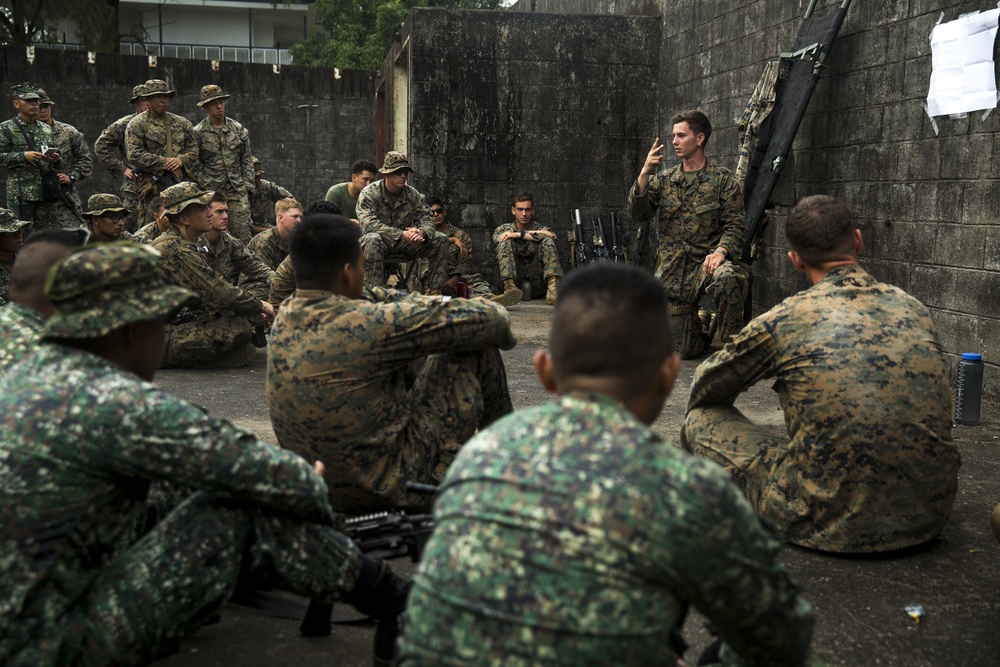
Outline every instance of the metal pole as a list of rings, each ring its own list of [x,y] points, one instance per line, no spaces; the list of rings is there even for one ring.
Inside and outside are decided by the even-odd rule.
[[[852,0],[843,0],[841,7],[841,9],[845,9],[844,10],[848,9],[852,2]]]
[[[812,15],[815,8],[816,2],[818,0],[810,0],[810,2],[805,13],[804,19],[809,19]],[[844,1],[850,1],[846,0]]]

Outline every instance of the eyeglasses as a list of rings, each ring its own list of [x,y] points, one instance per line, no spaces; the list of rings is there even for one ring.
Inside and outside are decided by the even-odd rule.
[[[439,209],[430,209],[430,213],[435,216],[440,215],[444,213],[445,209],[441,208],[437,208]]]
[[[120,222],[127,219],[127,214],[123,213],[115,213],[111,214],[104,214],[98,217],[103,217],[108,219],[115,223]]]

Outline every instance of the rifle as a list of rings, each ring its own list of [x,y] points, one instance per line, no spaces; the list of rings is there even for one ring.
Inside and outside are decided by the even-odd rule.
[[[592,219],[592,223],[594,235],[594,239],[593,244],[595,261],[606,261],[610,259],[604,236],[603,224],[599,215],[596,219]]]
[[[649,230],[652,217],[643,221],[639,229],[637,236],[637,248],[632,262],[634,265],[643,266],[645,252],[648,241]]]
[[[610,217],[611,246],[610,255],[612,261],[618,263],[623,263],[625,260],[621,241],[619,217],[617,212],[611,212]]]
[[[589,263],[590,261],[587,255],[587,249],[579,209],[575,209],[574,213],[572,217],[575,235],[574,252],[574,267],[580,267]]]
[[[434,527],[433,516],[428,513],[411,513],[404,510],[392,510],[348,518],[340,528],[340,532],[355,542],[361,552],[373,558],[385,560],[408,557],[415,563],[419,561],[427,541]],[[299,630],[303,636],[328,636],[331,632],[331,616],[334,605],[311,600]],[[406,489],[412,493],[437,494],[437,486],[407,482]]]

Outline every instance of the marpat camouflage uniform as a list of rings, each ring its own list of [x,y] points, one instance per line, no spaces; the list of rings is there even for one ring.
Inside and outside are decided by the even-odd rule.
[[[789,298],[753,321],[724,348],[705,361],[695,373],[682,440],[687,449],[723,464],[760,514],[770,520],[789,542],[818,549],[842,552],[878,552],[917,544],[937,536],[947,520],[956,491],[960,455],[951,438],[951,401],[946,362],[927,308],[900,289],[877,281],[856,264],[833,268],[813,287]],[[776,436],[748,421],[732,404],[741,391],[766,378],[774,378],[791,440]]]
[[[161,117],[157,117],[148,110],[134,117],[126,126],[126,160],[137,171],[144,173],[137,178],[136,186],[140,204],[138,221],[141,226],[152,220],[152,212],[149,203],[163,188],[152,182],[149,175],[160,177],[164,174],[164,165],[171,156],[181,160],[186,178],[181,180],[196,180],[198,164],[198,146],[195,140],[193,126],[186,118],[167,112]],[[169,122],[172,150],[167,147],[167,128]]]
[[[156,222],[150,222],[139,229],[139,230],[132,234],[132,240],[137,243],[147,244],[151,244],[161,233]]]
[[[543,277],[546,281],[552,277],[561,277],[563,272],[559,259],[555,240],[542,234],[539,241],[526,241],[518,239],[510,239],[500,242],[499,238],[503,233],[512,231],[516,233],[520,231],[514,221],[497,227],[492,237],[493,243],[497,246],[496,255],[501,281],[504,282],[509,280],[517,282],[517,259],[528,261],[534,261],[540,254]],[[540,225],[532,220],[524,231],[529,232],[538,230],[545,231],[551,231],[548,227]]]
[[[429,209],[416,189],[408,185],[397,195],[389,194],[383,179],[368,185],[361,191],[356,208],[362,231],[361,245],[364,255],[365,285],[377,287],[385,287],[385,256],[390,255],[401,255],[411,259],[428,258],[426,286],[429,293],[439,294],[446,278],[449,244],[446,237],[436,231]],[[416,228],[422,232],[426,240],[417,246],[401,239],[406,228]]]
[[[462,257],[457,245],[449,243],[449,260],[446,274],[448,278],[455,275],[463,276],[469,286],[469,298],[482,297],[489,298],[494,295],[488,282],[479,273],[473,273],[472,259],[473,255],[473,247],[471,237],[463,230],[450,224],[446,223],[438,232],[445,234],[448,239],[456,238],[468,248],[469,252],[467,257]],[[426,258],[418,260],[417,274],[425,290],[427,289],[429,262]]]
[[[436,528],[426,546],[409,600],[398,665],[673,665],[670,634],[680,629],[689,603],[709,618],[729,645],[739,650],[741,667],[765,667],[805,665],[815,616],[775,556],[780,546],[717,466],[690,456],[659,439],[621,404],[602,394],[576,391],[538,407],[519,411],[479,433],[462,448],[442,484],[435,505]]]
[[[41,314],[33,309],[13,302],[0,309],[0,378],[4,375],[12,365],[34,353],[38,348],[42,330],[45,322]]]
[[[43,201],[41,170],[48,171],[56,168],[45,161],[39,166],[28,163],[24,156],[25,151],[34,150],[38,151],[42,145],[51,145],[53,140],[51,127],[39,121],[28,124],[16,116],[0,123],[0,164],[7,169],[6,191],[7,195],[6,207],[22,219],[29,220],[35,223],[34,228],[39,229],[58,227],[56,208],[56,202]],[[34,144],[34,149],[30,148],[21,131],[22,125]]]
[[[334,521],[323,481],[302,458],[273,446],[173,396],[104,359],[81,350],[51,344],[0,379],[0,559],[4,575],[0,584],[0,662],[6,665],[146,664],[176,649],[177,642],[225,604],[241,575],[265,575],[276,585],[314,599],[332,600],[355,587],[362,559],[352,542],[329,527]],[[200,489],[136,545],[127,544],[145,506],[151,480]]]
[[[75,185],[90,176],[93,171],[93,159],[88,145],[81,132],[73,126],[53,119],[51,126],[52,130],[52,145],[59,152],[61,159],[54,166],[57,172],[70,176],[72,182],[69,186],[63,185],[62,189],[74,210],[69,209],[63,202],[54,202],[59,226],[67,229],[79,227],[82,223],[80,216],[83,210],[82,202]]]
[[[239,281],[240,275],[244,275],[244,280],[240,283],[241,287],[261,300],[267,300],[273,273],[264,263],[259,260],[236,238],[224,230],[216,243],[207,242],[209,265],[220,275],[227,279],[230,284],[236,285]]]
[[[280,264],[288,255],[288,245],[281,237],[275,226],[254,236],[247,246],[247,250],[274,272]]]
[[[268,297],[266,300],[276,308],[284,301],[293,295],[296,288],[296,284],[294,272],[290,258],[286,257],[274,272]]]
[[[739,259],[746,233],[741,184],[731,171],[706,160],[705,166],[695,174],[692,182],[688,184],[682,165],[651,175],[645,195],[638,197],[635,183],[629,193],[628,206],[632,219],[643,220],[658,208],[659,248],[655,275],[663,284],[671,301],[675,349],[685,359],[699,356],[709,343],[696,327],[698,302],[702,294],[709,294],[718,311],[717,341],[723,343],[743,327],[743,310],[748,284],[748,271],[732,260]],[[725,248],[729,257],[709,276],[704,274],[702,268],[706,256],[719,247]]]
[[[502,359],[497,348],[509,349],[515,344],[506,309],[490,302],[403,295],[395,291],[369,287],[366,299],[351,299],[324,291],[300,289],[282,305],[270,335],[268,359],[268,406],[278,443],[311,460],[324,460],[331,501],[337,511],[356,514],[402,506],[426,506],[427,495],[406,496],[405,481],[439,483],[457,450],[476,430],[512,410]],[[421,363],[415,382],[409,387],[403,374],[415,363]]]
[[[222,191],[227,196],[229,212],[229,232],[244,244],[249,243],[252,237],[250,207],[248,190],[254,187],[254,171],[248,131],[237,121],[226,117],[223,128],[216,129],[212,126],[209,118],[205,118],[193,128],[199,151],[198,183],[206,191]]]
[[[266,179],[261,179],[259,184],[249,196],[252,224],[256,227],[273,227],[275,223],[275,203],[281,199],[294,197],[288,190]]]
[[[139,203],[135,181],[125,177],[124,171],[133,167],[126,161],[125,133],[128,123],[138,114],[132,113],[117,120],[104,130],[95,143],[94,152],[97,158],[101,163],[114,177],[123,179],[121,189],[124,206],[131,211],[126,220],[126,231],[133,232],[147,222],[138,220]]]
[[[206,247],[188,240],[172,227],[155,239],[151,246],[161,253],[160,264],[166,274],[178,284],[198,294],[201,300],[199,307],[207,314],[198,320],[170,326],[167,346],[166,365],[199,365],[249,342],[251,333],[250,319],[257,320],[261,311],[261,300],[249,291],[231,284],[211,268]]]

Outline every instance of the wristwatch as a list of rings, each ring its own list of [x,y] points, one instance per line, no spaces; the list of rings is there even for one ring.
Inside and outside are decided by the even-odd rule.
[[[525,236],[526,235],[526,231],[524,230],[518,230],[520,235],[520,237],[522,240]]]

